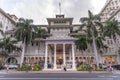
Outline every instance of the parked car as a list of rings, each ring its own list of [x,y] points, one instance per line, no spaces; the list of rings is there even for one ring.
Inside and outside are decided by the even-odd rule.
[[[117,70],[120,70],[120,65],[112,65],[113,68]]]
[[[9,69],[17,69],[18,65],[12,64],[5,64],[4,67],[5,68],[9,67]]]
[[[101,67],[99,68],[107,69],[108,66],[106,64],[102,63],[98,65]]]

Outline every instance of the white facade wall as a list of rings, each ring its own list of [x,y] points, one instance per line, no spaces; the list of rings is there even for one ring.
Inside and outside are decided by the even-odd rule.
[[[44,56],[45,54],[45,43],[41,42],[40,41],[40,46],[38,46],[38,43],[34,42],[36,43],[32,43],[32,44],[27,46],[26,49],[25,57],[26,56]],[[38,50],[39,50],[39,51],[38,52]]]
[[[112,14],[113,15],[120,7],[120,0],[108,0],[105,5],[101,12],[100,11],[101,18],[103,22],[110,18]]]
[[[2,13],[0,9],[0,22],[2,25],[2,29],[4,32],[8,30],[13,30],[14,27],[15,29],[15,21],[14,23],[12,19],[13,18],[9,19],[10,17],[7,15],[8,14],[2,11]],[[7,17],[6,18],[6,16],[7,16]],[[8,19],[8,17],[9,17],[9,18]]]
[[[67,39],[71,38],[68,34],[70,33],[70,29],[64,29],[66,28],[60,29],[56,29],[58,28],[54,29],[51,29],[50,34],[51,34],[53,35],[46,39]]]

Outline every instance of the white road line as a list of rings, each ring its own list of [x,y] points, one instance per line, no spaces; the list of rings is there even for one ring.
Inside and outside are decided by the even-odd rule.
[[[119,76],[101,76],[103,75],[97,77],[108,78],[115,78]]]
[[[47,80],[51,80],[49,79],[54,80],[59,80],[57,79],[62,80],[81,80],[79,79],[84,80],[113,80],[113,78],[0,78],[0,80],[2,79],[3,80],[7,80],[5,79],[10,80],[17,80],[15,79],[24,80],[22,79],[31,80],[35,80],[33,79],[40,80],[44,80],[42,79]]]

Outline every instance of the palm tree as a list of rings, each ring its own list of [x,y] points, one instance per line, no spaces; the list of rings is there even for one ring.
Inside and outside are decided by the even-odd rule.
[[[116,42],[117,36],[120,36],[120,24],[117,20],[113,19],[113,20],[107,22],[104,29],[104,34],[105,38],[106,36],[113,40],[113,44],[116,46],[115,49],[117,52],[118,54],[118,46]]]
[[[87,27],[86,28],[88,38],[92,38],[92,40],[94,51],[95,56],[97,64],[97,68],[99,68],[99,64],[98,55],[97,47],[96,43],[95,38],[98,37],[98,31],[99,29],[102,33],[103,29],[103,27],[100,21],[101,21],[100,17],[97,15],[92,15],[94,14],[90,11],[88,11],[88,17],[81,18],[80,20],[83,24],[81,27],[82,30],[83,26]]]
[[[4,58],[6,58],[7,56],[9,56],[10,53],[12,53],[13,51],[21,51],[21,48],[19,48],[18,46],[16,46],[17,42],[16,40],[11,40],[11,38],[10,37],[5,37],[0,41],[0,47],[3,50],[1,52],[2,54],[1,55],[2,55],[2,61],[4,61]],[[3,58],[3,57],[5,57]],[[3,62],[4,63],[4,62]]]
[[[22,52],[21,57],[20,66],[22,66],[24,58],[25,49],[28,44],[32,42],[30,41],[32,41],[34,37],[32,36],[34,36],[35,28],[34,26],[33,28],[32,22],[33,24],[33,20],[29,19],[26,19],[20,18],[18,23],[17,24],[17,28],[15,32],[15,38],[20,41],[22,41],[23,45],[22,46]]]
[[[85,35],[80,35],[75,37],[78,39],[75,41],[76,48],[80,51],[81,51],[82,55],[82,58],[83,56],[83,50],[84,52],[87,48],[86,37]],[[83,62],[83,58],[82,59]]]
[[[39,54],[40,42],[39,41],[47,37],[46,36],[45,33],[46,35],[46,30],[45,29],[41,29],[41,27],[40,27],[38,28],[37,29],[35,35],[35,37],[38,41],[38,52]]]
[[[117,20],[113,19],[113,20],[107,22],[104,29],[104,36],[106,36],[114,40],[115,43],[116,41],[117,35],[120,36],[120,24]]]

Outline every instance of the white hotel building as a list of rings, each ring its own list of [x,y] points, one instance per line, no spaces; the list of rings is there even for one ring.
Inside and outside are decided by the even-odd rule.
[[[48,25],[35,25],[42,28],[43,28],[47,31],[49,35],[47,38],[40,41],[36,40],[31,44],[27,46],[24,57],[24,63],[31,63],[29,64],[36,63],[42,65],[44,65],[44,69],[48,69],[48,64],[52,64],[53,66],[50,68],[55,69],[61,69],[63,64],[65,64],[69,66],[68,68],[74,70],[76,69],[76,66],[77,64],[82,62],[82,59],[85,59],[83,60],[86,64],[91,63],[95,64],[96,63],[94,54],[93,47],[89,47],[82,55],[81,51],[77,50],[75,44],[75,40],[77,40],[73,37],[70,36],[72,35],[79,34],[83,34],[83,32],[81,31],[76,33],[75,31],[81,26],[78,24],[72,24],[73,18],[67,18],[63,15],[56,15],[56,17],[54,18],[47,18]],[[104,7],[100,13],[103,23],[104,22],[109,19],[111,19],[114,17],[119,20],[120,20],[120,11],[119,13],[120,0],[109,0]],[[103,52],[102,53],[98,53],[100,63],[107,63],[111,62],[114,64],[120,63],[119,62],[119,58],[120,60],[118,53],[117,55],[114,47],[115,47],[112,43],[112,39],[111,41],[108,37],[105,42],[109,47]],[[3,16],[5,19],[5,20],[9,21],[9,25],[8,22],[4,22],[5,27],[4,25],[3,27],[4,31],[8,31],[6,32],[8,33],[15,29],[15,27],[16,21],[9,16],[2,10],[0,10],[0,22],[2,22],[4,21]],[[20,60],[20,55],[13,56],[11,56],[7,59],[6,60],[7,63],[14,63],[19,64],[21,59]],[[9,29],[10,26],[10,29],[6,30],[7,24]],[[118,44],[120,43],[118,37]],[[71,66],[68,65],[71,63]],[[40,42],[40,46],[38,45]],[[114,8],[113,6],[114,4]]]
[[[106,4],[105,5],[102,10],[101,10],[99,14],[100,14],[101,18],[103,23],[109,20],[115,19],[119,21],[120,23],[120,0],[107,0]],[[113,40],[107,37],[106,38],[105,44],[109,46],[107,49],[105,54],[103,54],[103,60],[108,62],[112,61],[111,60],[116,62],[120,64],[120,56],[117,51],[115,47],[117,46],[114,44],[113,45]],[[116,40],[117,44],[119,45],[117,45],[120,49],[120,37],[118,36]]]

